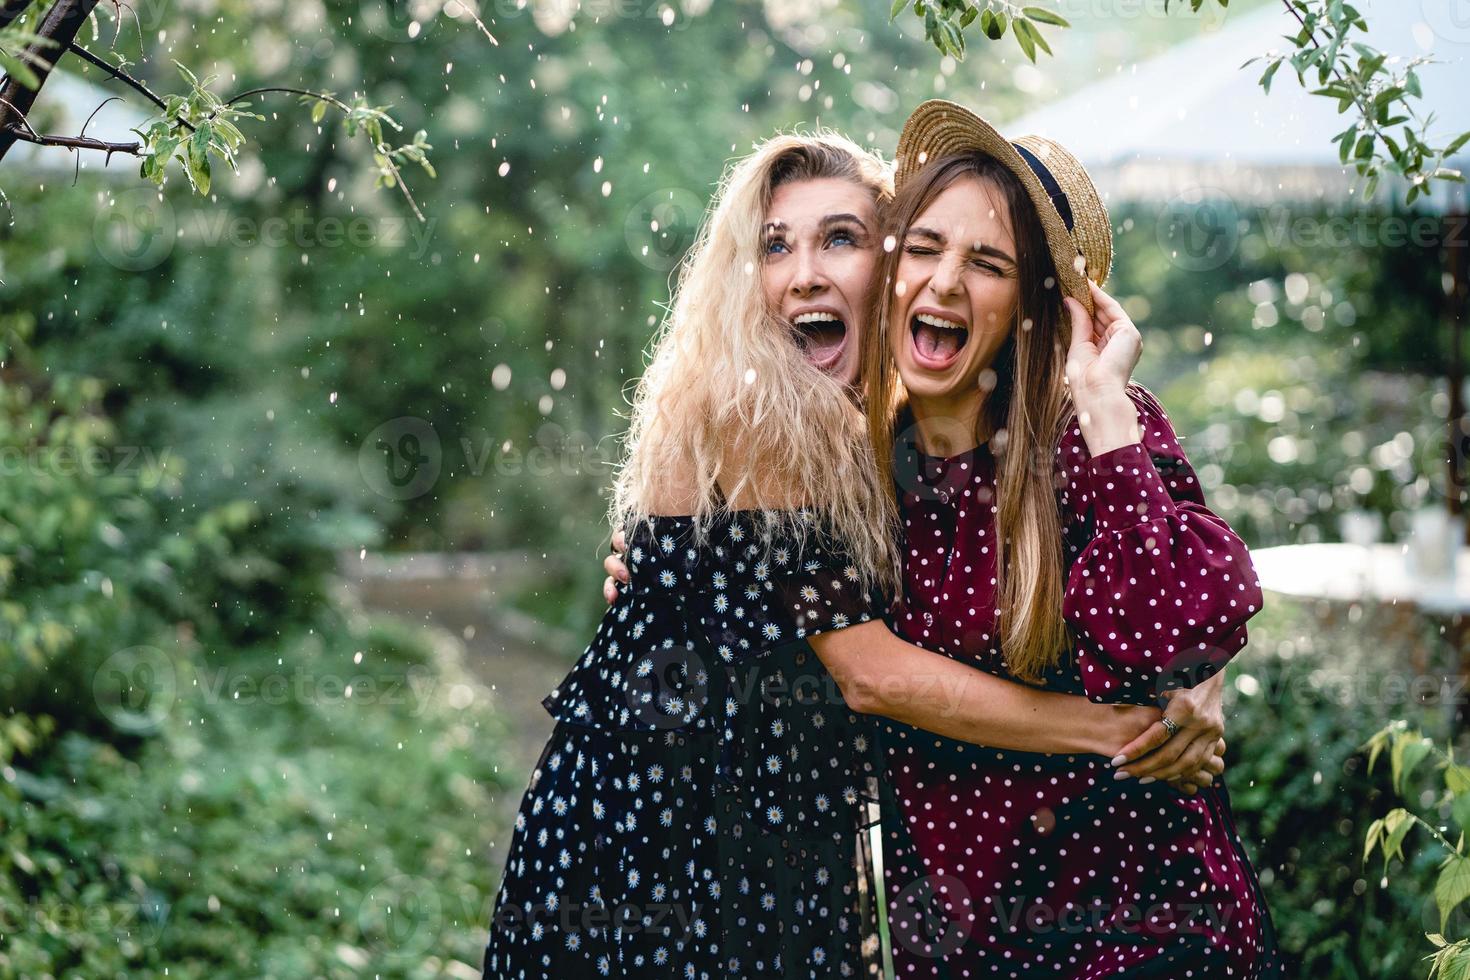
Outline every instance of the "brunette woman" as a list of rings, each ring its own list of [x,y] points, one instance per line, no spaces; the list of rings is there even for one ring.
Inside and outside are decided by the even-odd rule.
[[[903,601],[892,622],[902,638],[994,675],[1106,703],[1147,705],[1217,675],[1246,642],[1246,621],[1261,608],[1262,594],[1244,543],[1205,503],[1201,487],[1158,400],[1129,379],[1140,354],[1141,336],[1120,305],[1100,288],[1112,259],[1108,214],[1080,163],[1056,142],[1028,136],[1012,142],[964,107],[936,100],[920,106],[904,126],[878,281],[881,299],[865,356],[870,426],[881,466],[895,474],[903,540]],[[1235,829],[1223,776],[1190,797],[1159,781],[1119,778],[1099,759],[1082,755],[1040,756],[978,746],[887,720],[882,727],[896,805],[883,842],[898,977],[1093,978],[1123,976],[1254,978],[1277,966],[1267,909]]]

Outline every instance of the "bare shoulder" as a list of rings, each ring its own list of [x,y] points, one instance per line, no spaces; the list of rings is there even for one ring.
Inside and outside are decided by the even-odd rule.
[[[763,458],[736,439],[722,448],[719,484],[731,509],[756,509],[789,510],[807,506],[810,502],[798,476],[776,461]]]

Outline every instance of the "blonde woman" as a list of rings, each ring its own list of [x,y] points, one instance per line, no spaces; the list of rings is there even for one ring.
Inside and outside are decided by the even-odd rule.
[[[1157,399],[1129,380],[1140,353],[1141,335],[1118,303],[1101,289],[1112,259],[1108,214],[1081,164],[1057,143],[1029,136],[1012,142],[962,106],[937,100],[918,107],[904,127],[885,232],[896,245],[879,263],[879,309],[863,355],[871,426],[882,469],[900,474],[895,506],[904,532],[903,603],[892,619],[901,637],[993,674],[1108,703],[1147,704],[1216,676],[1246,642],[1246,622],[1263,604],[1245,543],[1206,504],[1198,481]],[[977,746],[888,721],[883,727],[896,814],[883,843],[898,977],[1101,978],[1257,978],[1280,970],[1267,909],[1233,822],[1223,777],[1188,799],[1163,784],[1123,778],[1086,755],[1045,758]]]
[[[1156,738],[1157,708],[1106,706],[1013,684],[895,639],[878,618],[898,581],[897,533],[854,386],[873,270],[882,252],[876,206],[890,189],[881,161],[841,136],[824,134],[774,137],[729,169],[679,279],[669,314],[635,398],[626,454],[615,488],[611,519],[626,533],[630,571],[585,653],[544,703],[557,722],[526,789],[497,897],[484,966],[485,977],[838,977],[870,974],[880,961],[874,904],[880,886],[865,842],[883,765],[865,710],[884,692],[901,715],[958,739],[1039,751],[1111,755],[1131,739]],[[1191,777],[1206,783],[1221,762],[1201,755]]]

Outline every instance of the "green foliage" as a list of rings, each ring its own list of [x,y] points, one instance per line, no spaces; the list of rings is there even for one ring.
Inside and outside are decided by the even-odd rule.
[[[278,642],[214,658],[197,645],[172,645],[167,659],[180,681],[159,730],[140,744],[115,730],[108,739],[71,731],[9,763],[0,790],[0,915],[8,926],[0,963],[2,976],[216,976],[430,977],[477,968],[495,883],[485,847],[495,796],[504,791],[491,747],[501,731],[489,718],[485,691],[464,675],[447,648],[430,648],[416,632],[344,618]],[[455,688],[474,693],[471,708],[451,708],[447,694]],[[360,690],[344,697],[342,680],[355,680]]]
[[[1415,625],[1391,609],[1309,604],[1274,597],[1252,622],[1250,645],[1232,662],[1227,703],[1227,780],[1238,828],[1259,874],[1287,962],[1286,976],[1356,979],[1408,976],[1416,969],[1422,934],[1442,928],[1433,893],[1438,855],[1410,851],[1393,859],[1400,887],[1379,887],[1380,867],[1365,868],[1363,842],[1376,826],[1382,840],[1388,832],[1407,833],[1408,822],[1392,815],[1397,803],[1369,772],[1369,752],[1362,735],[1395,719],[1408,719],[1417,729],[1447,737],[1452,712],[1464,699],[1453,654],[1431,625]]]
[[[1458,831],[1453,842],[1446,835],[1450,825],[1399,806],[1369,826],[1364,845],[1364,862],[1376,851],[1382,854],[1385,884],[1392,860],[1403,861],[1403,845],[1411,830],[1421,827],[1443,853],[1432,893],[1439,913],[1438,931],[1425,934],[1437,951],[1424,958],[1431,961],[1430,980],[1465,976],[1470,967],[1470,935],[1452,941],[1444,935],[1452,915],[1470,898],[1470,855],[1465,848],[1465,831],[1470,828],[1470,768],[1455,762],[1455,748],[1451,742],[1442,750],[1429,738],[1402,720],[1396,720],[1375,733],[1363,747],[1369,753],[1368,772],[1387,749],[1395,794],[1410,799],[1417,795],[1427,816],[1440,819],[1447,813]],[[1435,790],[1413,795],[1412,790],[1423,782],[1413,780],[1418,765],[1431,758],[1438,773]]]
[[[981,32],[992,41],[1003,39],[1008,27],[1027,58],[1034,63],[1038,48],[1049,54],[1053,53],[1038,24],[1067,28],[1071,23],[1056,12],[1046,7],[1019,4],[1002,0],[905,0],[895,0],[891,10],[891,19],[895,19],[909,9],[923,22],[925,37],[942,53],[963,61],[966,51],[964,31],[977,21]]]
[[[1428,182],[1436,179],[1464,183],[1461,172],[1443,165],[1470,140],[1468,131],[1437,147],[1428,141],[1429,119],[1418,114],[1412,101],[1423,96],[1416,68],[1435,60],[1427,56],[1391,60],[1389,55],[1353,37],[1354,32],[1367,32],[1368,22],[1356,8],[1342,0],[1285,0],[1301,25],[1292,39],[1296,49],[1290,53],[1266,55],[1248,60],[1245,65],[1264,60],[1266,66],[1259,82],[1268,93],[1274,75],[1283,63],[1291,65],[1303,87],[1318,86],[1311,93],[1336,101],[1339,115],[1356,110],[1348,126],[1336,136],[1342,164],[1352,163],[1364,181],[1364,196],[1372,200],[1383,172],[1398,174],[1410,181],[1405,203],[1412,204],[1419,195],[1430,193]],[[1398,140],[1389,130],[1400,125]],[[1315,83],[1308,83],[1307,75],[1314,71]]]
[[[1304,87],[1308,87],[1307,72],[1316,70],[1316,84],[1312,94],[1335,100],[1340,114],[1355,110],[1354,119],[1335,138],[1343,165],[1351,162],[1364,182],[1364,197],[1372,200],[1383,172],[1398,174],[1410,181],[1404,202],[1411,205],[1420,194],[1430,193],[1430,180],[1465,182],[1462,173],[1444,164],[1470,141],[1470,131],[1439,145],[1429,142],[1429,119],[1419,116],[1410,100],[1423,97],[1416,68],[1434,60],[1424,55],[1400,63],[1350,35],[1367,30],[1367,22],[1357,9],[1341,0],[1282,0],[1301,27],[1291,38],[1295,47],[1290,53],[1266,54],[1247,60],[1242,67],[1261,61],[1266,63],[1259,82],[1268,93],[1273,79],[1282,64],[1290,64]],[[892,20],[909,10],[923,22],[925,38],[941,53],[962,61],[966,53],[965,32],[977,19],[982,34],[991,41],[1002,40],[1008,27],[1027,60],[1035,63],[1038,50],[1053,53],[1038,25],[1068,28],[1070,22],[1048,7],[1024,6],[1011,0],[894,0],[891,13]],[[1192,11],[1199,12],[1206,0],[1188,0]],[[1400,125],[1398,139],[1389,129]],[[1217,0],[1223,9],[1229,0]]]
[[[353,488],[323,451],[310,474],[297,474],[299,459],[321,451],[305,427],[262,428],[271,407],[231,389],[255,381],[244,362],[211,370],[210,362],[235,339],[125,317],[90,350],[39,330],[33,313],[0,317],[0,455],[7,463],[0,503],[0,905],[0,976],[438,976],[478,965],[493,883],[486,852],[501,784],[488,692],[465,673],[453,645],[429,640],[415,628],[367,620],[331,598],[328,575],[344,542],[373,541],[377,527],[352,509]],[[175,300],[167,283],[150,299],[120,277],[110,283],[154,312]],[[73,369],[89,362],[130,383],[125,391]],[[120,297],[97,294],[84,301],[108,305]]]

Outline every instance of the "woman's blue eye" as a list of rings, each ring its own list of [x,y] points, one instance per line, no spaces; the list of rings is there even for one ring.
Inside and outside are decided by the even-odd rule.
[[[834,232],[829,240],[829,244],[835,244],[839,242],[843,242],[849,245],[855,244],[855,240],[852,235],[846,232]]]
[[[782,249],[786,248],[785,242],[778,240],[771,240],[767,242],[767,254],[772,254],[778,248]]]

